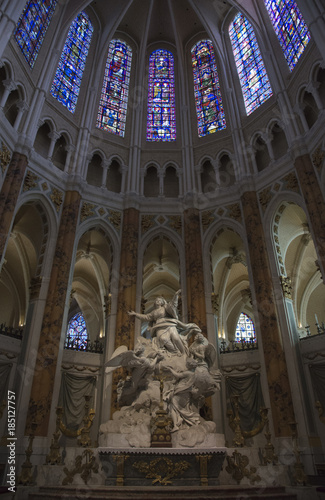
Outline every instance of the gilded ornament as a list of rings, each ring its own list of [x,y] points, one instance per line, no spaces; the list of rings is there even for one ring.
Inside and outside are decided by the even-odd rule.
[[[56,208],[56,210],[58,213],[62,204],[63,198],[63,193],[57,189],[55,188],[53,188],[50,198],[54,204]]]
[[[180,215],[172,215],[170,216],[169,217],[169,226],[173,229],[179,234],[181,234],[182,228],[182,219]]]
[[[297,178],[295,173],[293,171],[283,178],[283,180],[286,184],[286,188],[292,191],[299,192],[299,186]]]
[[[142,461],[133,463],[133,467],[134,467],[144,474],[147,479],[153,479],[152,484],[158,483],[162,485],[168,485],[172,484],[171,478],[179,477],[190,467],[190,463],[188,461],[175,459],[175,460],[165,457],[158,457],[148,462]]]
[[[23,189],[24,192],[28,191],[36,187],[37,187],[37,182],[39,179],[39,177],[29,171],[28,171],[25,177]]]
[[[42,189],[44,190],[42,191],[47,191],[49,188],[48,184],[45,182],[44,181],[41,185]]]
[[[239,222],[241,222],[241,220],[242,218],[240,205],[237,203],[230,205],[227,207],[228,211],[228,216],[233,219]]]
[[[160,215],[157,219],[157,222],[161,225],[165,223],[166,222],[166,218],[165,217],[161,215],[161,217]]]
[[[201,217],[203,229],[205,232],[214,221],[215,220],[214,216],[213,211],[209,210],[202,213],[202,217]]]
[[[34,421],[31,424],[31,432],[29,436],[29,443],[27,448],[25,451],[26,459],[24,463],[22,464],[22,468],[21,473],[18,478],[18,484],[29,485],[34,484],[32,470],[32,464],[30,458],[33,452],[33,447],[32,447],[36,429],[37,425]]]
[[[271,189],[269,188],[267,188],[260,192],[259,197],[259,201],[263,211],[265,211],[272,197]]]
[[[81,217],[80,217],[82,222],[88,218],[96,214],[94,212],[95,205],[90,203],[84,202],[81,208]]]
[[[144,233],[154,226],[154,216],[152,215],[143,215],[141,218],[141,227],[142,233]]]
[[[99,208],[98,212],[100,216],[104,216],[106,212],[106,210],[102,207],[100,208]]]
[[[236,449],[232,455],[226,457],[228,464],[226,470],[236,481],[238,485],[245,476],[249,479],[251,484],[254,484],[254,482],[258,482],[262,479],[256,474],[256,468],[251,466],[248,469],[249,461],[247,456],[240,454]]]
[[[280,280],[282,288],[283,293],[285,298],[292,299],[292,285],[291,278],[286,276],[280,276]]]
[[[99,466],[95,458],[93,451],[90,449],[85,449],[83,453],[75,458],[75,466],[71,471],[65,466],[63,470],[66,475],[62,482],[62,485],[66,485],[73,482],[74,476],[79,473],[80,475],[86,485],[93,472],[94,473],[98,473]],[[83,464],[83,459],[86,461]]]
[[[3,174],[5,172],[6,168],[9,164],[11,156],[11,153],[7,146],[2,142],[2,147],[0,151],[0,163]]]
[[[325,156],[325,152],[320,149],[322,148],[318,147],[314,152],[312,155],[312,162],[314,166],[318,169],[321,167]]]
[[[109,220],[112,225],[118,230],[120,229],[121,225],[121,213],[117,211],[111,210],[110,209],[109,216]]]
[[[211,295],[211,303],[213,311],[215,315],[218,315],[219,311],[219,295],[213,292]]]

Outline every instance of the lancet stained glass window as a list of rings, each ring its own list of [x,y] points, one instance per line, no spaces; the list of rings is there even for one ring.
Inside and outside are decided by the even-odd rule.
[[[34,64],[45,35],[47,29],[56,6],[58,0],[39,0],[27,2],[17,25],[15,33],[15,39],[19,46],[30,67],[32,68]]]
[[[296,2],[293,0],[265,0],[265,4],[274,29],[277,36],[288,65],[291,71],[293,70],[304,50],[310,40],[310,34],[299,9],[298,8]]]
[[[116,39],[110,42],[107,60],[105,69],[103,85],[101,94],[96,126],[100,128],[120,136],[124,137],[125,131],[127,108],[130,76],[132,53],[131,48],[123,41]]]
[[[76,106],[83,74],[93,31],[93,27],[87,14],[81,12],[74,20],[71,25],[68,34],[50,91],[53,96],[73,113]]]
[[[68,348],[72,348],[80,350],[86,350],[88,339],[88,335],[85,320],[83,316],[80,312],[75,315],[72,318],[69,322],[68,327],[66,340],[66,344]]]
[[[199,138],[222,129],[226,128],[225,116],[222,103],[222,99],[212,43],[210,40],[202,40],[195,45],[191,50],[194,84],[194,94],[195,98]]]
[[[176,126],[175,103],[174,65],[174,60],[173,55],[169,51],[160,49],[155,51],[150,55],[149,62],[148,102],[147,117],[147,141],[172,141],[176,140]]]
[[[270,84],[252,25],[248,21],[240,12],[235,17],[229,28],[229,35],[231,40],[234,57],[241,86],[247,115],[251,113],[273,94]]]
[[[255,334],[255,329],[254,324],[252,320],[247,314],[242,312],[239,317],[236,329],[235,338],[238,341],[243,340],[241,339],[247,340],[256,341]]]

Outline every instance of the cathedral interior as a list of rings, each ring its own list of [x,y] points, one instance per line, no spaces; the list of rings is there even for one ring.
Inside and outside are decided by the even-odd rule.
[[[70,0],[2,1],[0,7],[0,347],[1,430],[0,469],[3,490],[19,498],[63,498],[50,479],[53,473],[58,484],[89,488],[82,498],[95,498],[95,489],[106,485],[98,458],[101,426],[119,410],[118,384],[128,376],[126,367],[107,374],[104,366],[121,345],[132,351],[140,338],[148,339],[147,325],[128,312],[151,313],[159,296],[169,301],[179,289],[178,316],[181,322],[197,324],[216,353],[215,366],[221,373],[220,390],[207,399],[199,412],[203,419],[214,422],[218,443],[227,455],[218,484],[243,490],[253,484],[263,496],[250,492],[246,498],[323,498],[325,479],[325,0]],[[133,488],[126,471],[118,460],[116,486]],[[209,491],[209,473],[205,476],[201,460],[201,487]],[[81,460],[94,466],[83,481]],[[282,493],[267,494],[267,487],[285,487]],[[78,470],[68,460],[80,456]],[[70,471],[69,482],[62,472],[65,465]],[[155,488],[167,492],[170,486],[159,485]],[[188,488],[185,479],[178,488]],[[121,498],[117,492],[108,498]]]

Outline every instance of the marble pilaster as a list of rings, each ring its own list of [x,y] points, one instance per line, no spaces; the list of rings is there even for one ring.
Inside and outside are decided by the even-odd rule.
[[[14,215],[17,202],[27,165],[27,157],[21,153],[14,152],[7,170],[0,194],[0,262],[1,262]]]
[[[198,324],[203,331],[206,332],[206,309],[205,300],[204,281],[203,262],[201,236],[199,211],[196,209],[187,209],[184,213],[184,224],[185,246],[187,286],[188,321]]]
[[[129,208],[124,211],[121,245],[119,281],[116,322],[115,349],[123,344],[130,349],[134,349],[134,317],[128,316],[128,311],[136,309],[136,290],[137,272],[138,250],[139,218],[139,212],[134,208]],[[113,376],[113,390],[111,407],[113,412],[118,408],[117,401],[116,386],[121,377],[122,368],[114,371]]]
[[[62,327],[71,262],[73,251],[81,198],[79,193],[74,191],[67,191],[65,197],[55,251],[43,319],[31,392],[26,427],[26,431],[28,435],[31,422],[35,421],[38,425],[35,436],[47,436],[54,385]]]
[[[257,197],[254,191],[244,192],[241,199],[245,222],[253,280],[257,305],[258,321],[260,328],[260,334],[262,338],[263,350],[274,426],[275,436],[279,437],[290,436],[291,434],[288,424],[295,421],[293,405],[287,367],[277,315],[274,291],[272,285],[272,279],[261,217]]]
[[[325,284],[325,203],[323,195],[320,188],[313,164],[308,154],[306,154],[296,158],[295,163],[295,167],[306,206],[309,216],[312,232],[314,236],[314,242],[320,265],[323,281]]]

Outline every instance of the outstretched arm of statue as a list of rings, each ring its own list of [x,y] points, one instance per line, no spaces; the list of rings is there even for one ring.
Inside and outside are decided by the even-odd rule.
[[[147,314],[135,313],[137,312],[130,310],[132,311],[128,311],[128,315],[130,316],[134,316],[139,319],[143,321],[150,321],[152,320],[151,313]]]

